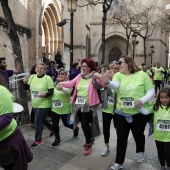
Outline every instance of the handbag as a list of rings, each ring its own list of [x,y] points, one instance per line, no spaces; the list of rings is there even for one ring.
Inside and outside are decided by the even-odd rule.
[[[1,167],[6,166],[12,164],[15,162],[14,156],[12,151],[11,148],[0,148],[0,166],[3,166]]]

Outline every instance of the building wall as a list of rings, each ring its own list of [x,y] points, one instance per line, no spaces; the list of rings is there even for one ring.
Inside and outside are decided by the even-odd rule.
[[[9,6],[10,6],[15,23],[23,26],[31,30],[31,38],[25,33],[19,32],[19,34],[22,51],[24,65],[27,71],[35,63],[41,61],[42,54],[43,50],[43,44],[47,45],[46,46],[46,52],[50,53],[53,57],[58,50],[62,53],[64,61],[69,69],[70,57],[69,49],[70,41],[70,24],[69,20],[70,18],[70,14],[67,9],[67,0],[31,0],[33,1],[25,0],[14,0],[9,2]],[[101,46],[102,42],[101,38],[102,30],[102,18],[103,14],[101,5],[94,6],[90,5],[86,6],[87,1],[83,0],[78,0],[78,6],[76,11],[74,14],[74,30],[73,34],[74,46],[74,55],[73,62],[77,62],[78,60],[86,57],[90,57],[96,61],[100,62],[102,53]],[[107,20],[106,31],[106,57],[105,64],[108,64],[110,51],[115,47],[119,48],[122,54],[125,54],[126,50],[126,43],[127,39],[126,37],[125,30],[122,26],[115,24],[111,24]],[[150,55],[149,57],[150,50],[150,46],[154,45],[155,49],[155,53],[153,55],[153,62],[160,62],[164,65],[166,65],[166,55],[165,51],[169,45],[168,33],[164,31],[158,30],[152,36],[147,39],[146,43],[147,59],[147,63],[150,64]],[[0,51],[1,55],[7,57],[8,67],[13,68],[15,63],[11,62],[11,57],[9,53],[4,47],[4,43],[11,48],[11,44],[8,37],[6,27],[0,21]],[[143,39],[138,36],[137,39],[139,42],[139,44],[135,46],[135,60],[139,66],[144,61],[143,56]],[[65,18],[68,19],[68,23],[62,27],[54,26]],[[132,56],[132,39],[130,36],[129,49],[129,56]],[[46,19],[46,33],[45,38],[42,28],[42,24]],[[148,0],[143,1],[139,0],[143,3],[153,3],[157,0],[147,1]],[[3,12],[0,5],[0,17],[4,18]],[[90,46],[87,50],[87,40],[91,40]],[[166,4],[170,4],[170,0],[166,0]],[[49,29],[51,24],[53,26],[53,30]],[[52,9],[53,14],[48,17]],[[90,49],[90,55],[86,53]],[[165,0],[163,0],[161,4],[164,4]],[[54,15],[54,18],[51,17]]]

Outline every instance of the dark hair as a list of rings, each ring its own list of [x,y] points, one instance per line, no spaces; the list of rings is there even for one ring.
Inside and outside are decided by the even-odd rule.
[[[94,61],[92,59],[86,58],[87,59],[82,59],[81,64],[82,66],[82,63],[86,63],[88,67],[92,68],[91,69],[90,72],[95,71],[97,71],[96,65]]]
[[[36,64],[35,64],[31,67],[30,71],[30,75],[35,74],[36,74],[35,70],[36,68]]]
[[[73,63],[72,68],[76,68],[77,64],[78,66],[79,64],[80,63],[77,62]]]
[[[153,107],[153,110],[156,111],[160,108],[159,107],[163,108],[162,107],[160,99],[160,94],[162,93],[166,93],[170,99],[170,89],[168,88],[162,88],[159,92],[157,99]],[[166,111],[170,106],[170,102],[166,108]]]
[[[122,58],[123,58],[128,66],[129,71],[130,73],[134,73],[141,70],[136,64],[133,59],[133,58],[126,55],[122,55],[122,56],[119,57]]]
[[[0,57],[0,63],[5,60],[7,59],[4,57]]]
[[[51,66],[51,64],[56,64],[55,61],[49,61],[45,64],[48,65],[50,68]]]

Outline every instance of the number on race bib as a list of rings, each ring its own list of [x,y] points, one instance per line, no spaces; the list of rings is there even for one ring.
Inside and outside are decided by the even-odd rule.
[[[36,91],[32,91],[32,99],[41,99],[43,98],[39,97],[40,92]]]
[[[170,131],[170,120],[159,120],[157,121],[156,130],[159,131]]]
[[[121,98],[121,107],[124,108],[134,108],[135,106],[134,98],[130,97],[125,97]]]
[[[54,100],[53,103],[53,107],[55,108],[59,108],[63,107],[63,103],[59,100]]]
[[[79,104],[82,105],[86,103],[86,97],[84,96],[78,96],[76,99],[76,100],[75,104]]]

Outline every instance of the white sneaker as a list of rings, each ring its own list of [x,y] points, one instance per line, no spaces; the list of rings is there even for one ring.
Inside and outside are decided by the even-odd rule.
[[[137,153],[137,162],[140,163],[144,162],[144,156],[145,158],[144,152],[141,152]]]
[[[102,156],[106,156],[110,150],[109,147],[110,146],[105,146],[102,151],[101,154]]]
[[[113,170],[118,170],[124,168],[123,164],[119,164],[115,163],[111,168]]]

